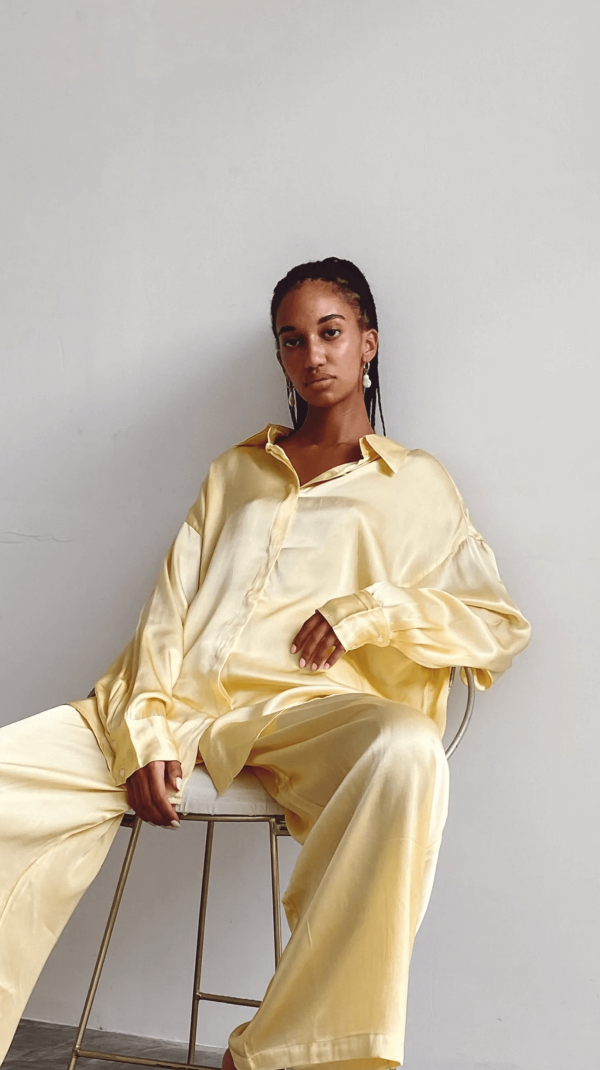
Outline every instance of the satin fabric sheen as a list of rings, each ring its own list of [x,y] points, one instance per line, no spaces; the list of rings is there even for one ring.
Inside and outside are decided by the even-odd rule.
[[[528,643],[530,627],[503,586],[492,551],[474,528],[458,490],[443,466],[427,452],[409,449],[374,433],[360,438],[361,460],[335,467],[302,485],[279,440],[291,429],[270,423],[264,430],[226,451],[213,462],[197,499],[170,548],[131,642],[95,685],[96,698],[72,702],[91,726],[118,785],[151,760],[181,759],[185,779],[200,756],[219,791],[224,791],[244,764],[258,735],[278,712],[319,697],[361,692],[413,707],[430,716],[443,733],[451,665],[472,666],[478,688],[487,689]],[[302,668],[289,646],[302,624],[319,608],[348,652],[327,672]]]
[[[387,700],[360,693],[319,698],[285,710],[269,721],[248,755],[248,765],[285,809],[289,832],[303,845],[283,900],[292,934],[261,1005],[251,1021],[239,1024],[228,1039],[238,1070],[264,1070],[320,1064],[324,1070],[379,1070],[402,1063],[409,964],[414,936],[429,900],[447,807],[448,765],[436,725],[420,712]],[[116,785],[87,723],[71,705],[64,705],[0,728],[0,1065],[42,966],[70,915],[104,860],[128,806],[126,788]],[[148,830],[156,851],[161,852],[162,831]]]
[[[102,864],[128,804],[124,784],[131,772],[155,759],[180,758],[185,780],[200,759],[221,792],[247,763],[284,808],[290,832],[303,846],[283,899],[292,935],[258,1012],[232,1032],[229,1042],[238,1070],[276,1070],[281,1066],[384,1070],[402,1062],[409,963],[413,942],[429,900],[447,808],[448,768],[441,741],[451,665],[471,666],[479,688],[488,688],[529,640],[529,627],[498,577],[494,556],[476,530],[451,479],[436,459],[373,434],[360,439],[361,460],[333,468],[302,486],[280,442],[290,429],[268,424],[264,431],[227,451],[213,463],[197,498],[170,549],[131,642],[96,684],[96,695],[2,728],[0,747],[0,1063],[39,971],[72,910]],[[302,624],[318,607],[348,652],[326,673],[302,669],[289,647]]]

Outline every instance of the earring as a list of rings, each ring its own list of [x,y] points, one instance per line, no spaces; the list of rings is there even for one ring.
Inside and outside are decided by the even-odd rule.
[[[369,366],[369,362],[366,362],[364,366],[363,376],[362,379],[362,383],[364,390],[368,389],[371,385],[371,380],[368,373]]]
[[[295,406],[295,391],[291,380],[287,378],[287,395],[288,405],[292,414],[293,414]]]

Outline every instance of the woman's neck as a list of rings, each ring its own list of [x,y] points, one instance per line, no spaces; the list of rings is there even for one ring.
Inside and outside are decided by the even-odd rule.
[[[354,405],[345,407],[341,412],[341,406],[326,408],[309,407],[303,426],[293,433],[294,439],[298,445],[326,447],[342,443],[358,443],[359,439],[365,435],[374,433],[361,398],[361,406],[357,409]]]

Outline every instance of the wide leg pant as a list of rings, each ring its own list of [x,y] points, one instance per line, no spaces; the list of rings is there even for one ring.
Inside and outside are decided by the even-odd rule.
[[[247,762],[286,811],[291,834],[304,845],[283,899],[292,935],[255,1018],[233,1030],[229,1043],[238,1070],[273,1070],[318,1064],[342,1070],[395,1066],[402,1063],[409,963],[414,937],[428,904],[447,808],[448,770],[439,733],[432,720],[411,708],[366,694],[320,698],[283,711],[272,720],[255,742]],[[4,1057],[25,1004],[48,955],[72,911],[104,861],[127,806],[125,789],[116,786],[90,729],[74,707],[61,706],[0,730],[0,1061]]]

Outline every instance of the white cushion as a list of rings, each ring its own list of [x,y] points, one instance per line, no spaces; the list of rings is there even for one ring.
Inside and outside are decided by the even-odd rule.
[[[241,815],[246,816],[263,815],[274,816],[283,815],[284,811],[263,787],[251,769],[245,767],[221,796],[219,795],[209,775],[203,766],[196,766],[184,790],[182,803],[177,805],[177,809],[182,813],[220,815]]]

